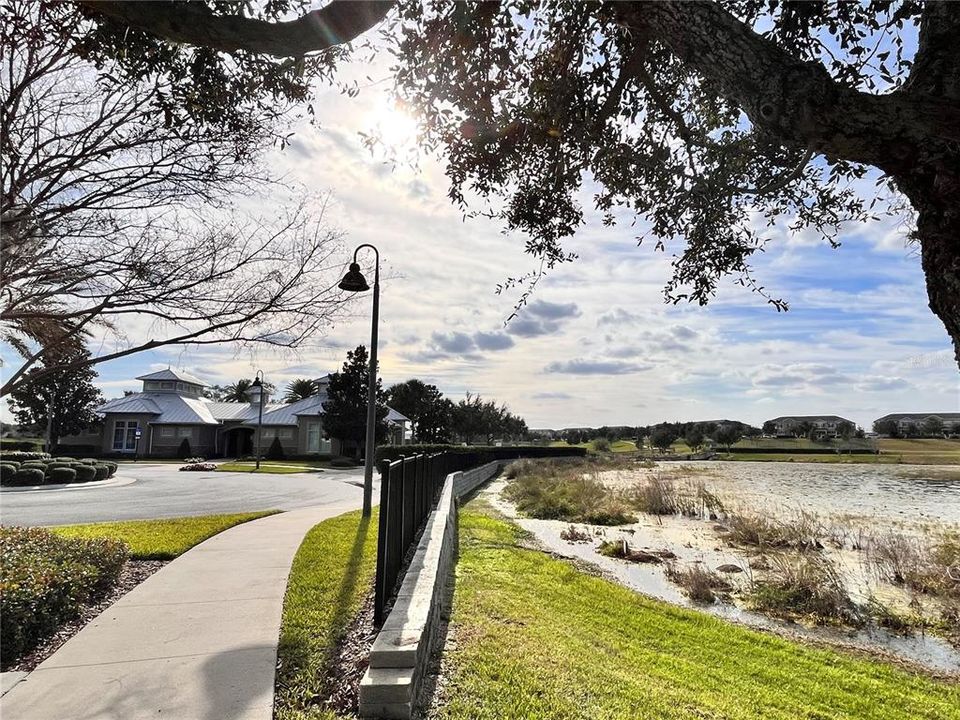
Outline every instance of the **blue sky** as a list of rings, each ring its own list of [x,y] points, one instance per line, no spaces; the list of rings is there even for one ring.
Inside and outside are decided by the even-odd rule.
[[[267,159],[274,170],[333,198],[325,220],[345,232],[344,263],[356,244],[370,241],[380,247],[383,263],[381,370],[386,385],[416,376],[436,385],[455,400],[469,390],[504,401],[533,427],[647,423],[727,417],[757,423],[780,414],[838,413],[865,426],[887,411],[960,410],[960,384],[945,330],[927,308],[920,262],[896,219],[848,228],[837,251],[806,236],[778,232],[756,264],[756,276],[771,293],[789,300],[790,312],[779,313],[760,298],[726,281],[710,307],[664,305],[661,292],[670,275],[670,255],[637,246],[631,227],[604,228],[596,216],[567,245],[581,257],[544,278],[521,317],[504,326],[518,296],[494,294],[497,284],[537,266],[523,251],[523,237],[504,235],[498,225],[485,219],[466,220],[447,200],[442,166],[433,158],[422,158],[419,169],[389,167],[362,147],[358,132],[380,129],[391,142],[406,148],[412,141],[410,121],[392,107],[380,83],[353,100],[323,89],[315,103],[320,127],[300,127],[291,147]],[[108,398],[139,386],[132,378],[163,366],[181,367],[212,383],[227,383],[261,369],[279,386],[296,377],[320,375],[338,369],[348,349],[369,340],[369,294],[352,304],[352,317],[295,354],[230,347],[174,348],[145,353],[99,366],[100,384]]]

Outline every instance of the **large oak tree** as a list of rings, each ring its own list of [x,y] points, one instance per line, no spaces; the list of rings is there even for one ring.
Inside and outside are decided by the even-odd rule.
[[[251,11],[249,4],[211,0],[187,3],[83,2],[116,38],[132,28],[140,44],[147,35],[214,50],[223,58],[264,63],[270,78],[304,79],[304,55],[326,71],[335,65],[342,46],[388,16],[384,39],[395,55],[396,93],[421,117],[424,143],[445,153],[453,200],[465,204],[468,192],[496,200],[490,207],[509,227],[528,233],[528,250],[550,266],[572,258],[561,245],[585,220],[580,196],[590,180],[595,203],[610,223],[635,218],[657,248],[675,248],[674,273],[666,288],[667,300],[706,303],[726,275],[763,294],[780,309],[786,306],[751,276],[751,259],[770,240],[766,223],[784,223],[794,232],[810,228],[834,244],[844,222],[870,218],[874,199],[862,182],[871,169],[912,208],[930,307],[942,322],[960,355],[960,3],[911,1],[848,3],[725,0],[721,2],[562,2],[558,0],[503,0],[499,2],[403,2],[391,13],[390,3],[337,1],[287,22],[306,2],[268,2]],[[128,56],[127,69],[136,73],[143,60]]]

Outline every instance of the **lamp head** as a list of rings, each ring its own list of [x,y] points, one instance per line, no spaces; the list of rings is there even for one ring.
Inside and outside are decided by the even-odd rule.
[[[343,290],[350,292],[363,292],[369,290],[369,286],[364,276],[360,271],[360,267],[358,263],[352,262],[347,273],[340,282],[338,287]]]

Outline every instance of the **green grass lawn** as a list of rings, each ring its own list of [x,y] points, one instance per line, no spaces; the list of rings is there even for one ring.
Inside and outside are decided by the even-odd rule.
[[[610,452],[617,453],[637,453],[637,448],[633,441],[629,440],[622,439],[611,441]],[[549,446],[552,447],[580,447],[585,448],[590,452],[597,452],[596,447],[596,441],[583,442],[578,444],[572,445],[564,441],[552,441]]]
[[[915,675],[885,663],[803,645],[729,624],[710,616],[648,599],[620,586],[578,571],[569,563],[517,546],[522,532],[515,526],[468,507],[461,514],[461,542],[452,620],[457,641],[448,651],[450,675],[438,717],[455,719],[622,718],[764,720],[855,718],[859,720],[954,720],[960,717],[960,686]]]
[[[49,528],[54,532],[65,537],[96,538],[107,537],[121,540],[129,546],[131,559],[156,560],[173,559],[208,538],[233,526],[258,518],[277,513],[276,509],[259,512],[213,515],[167,519],[126,521],[60,526]]]
[[[255,461],[244,461],[223,463],[217,466],[217,470],[227,472],[256,472],[278,474],[290,474],[322,471],[322,469],[331,467],[329,460],[262,460],[260,470],[256,469]]]
[[[327,672],[330,666],[330,654],[359,610],[364,597],[371,588],[375,571],[378,515],[374,508],[373,516],[365,521],[357,511],[326,520],[314,527],[306,536],[295,557],[289,578],[284,602],[278,654],[279,660],[276,682],[275,719],[280,720],[325,720],[337,717],[332,711],[316,704],[326,698]]]

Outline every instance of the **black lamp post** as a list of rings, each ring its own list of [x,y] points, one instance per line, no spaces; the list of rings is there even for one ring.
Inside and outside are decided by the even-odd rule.
[[[263,370],[258,370],[254,380],[251,386],[258,389],[258,419],[256,443],[256,470],[260,470],[261,458],[262,423],[263,409],[263,395],[264,391],[263,374]]]
[[[367,420],[365,444],[365,456],[362,517],[370,517],[372,508],[372,483],[375,448],[376,410],[377,360],[379,300],[379,252],[375,246],[368,244],[361,244],[355,249],[353,260],[347,273],[339,284],[340,289],[350,292],[364,292],[371,289],[361,271],[356,257],[360,249],[369,248],[375,252],[375,273],[373,291],[371,342],[369,362]]]

